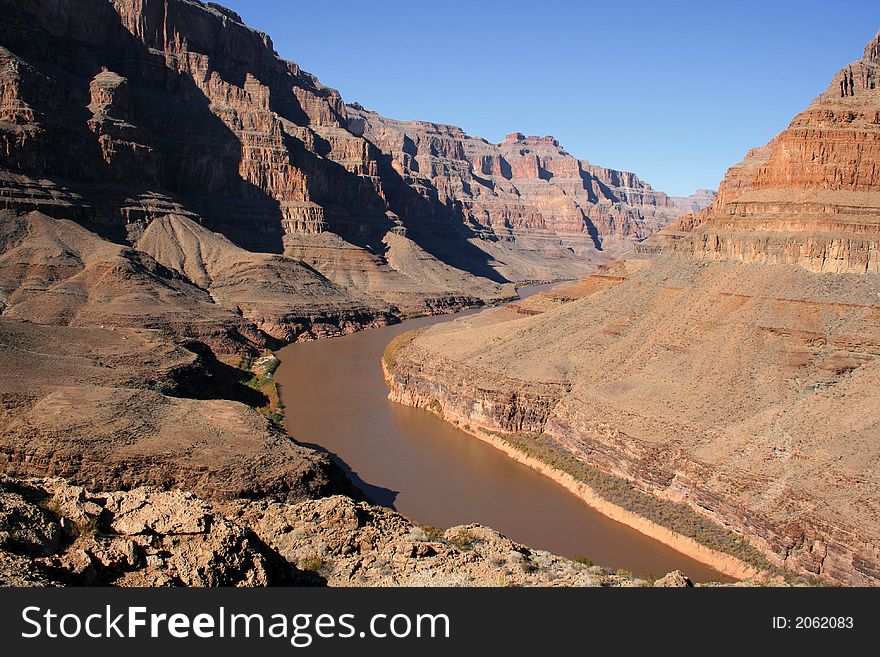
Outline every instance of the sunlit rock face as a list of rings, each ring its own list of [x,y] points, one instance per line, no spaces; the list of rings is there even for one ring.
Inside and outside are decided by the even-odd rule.
[[[460,204],[463,220],[477,231],[514,241],[534,239],[563,243],[577,252],[590,253],[607,241],[613,244],[620,239],[642,238],[658,230],[682,212],[664,193],[656,191],[632,173],[603,168],[568,154],[553,137],[538,137],[512,133],[497,145],[469,135],[458,127],[418,121],[399,121],[386,118],[356,105],[348,107],[350,129],[367,137],[392,157],[392,166],[415,185],[436,188],[442,200]]]
[[[814,100],[808,108],[794,118],[789,127],[764,146],[750,151],[745,159],[728,171],[710,208],[693,217],[683,218],[684,228],[699,226],[688,238],[672,240],[674,250],[702,259],[797,264],[814,272],[880,272],[880,88],[880,34],[866,46],[862,59],[849,65],[835,75],[827,90]]]

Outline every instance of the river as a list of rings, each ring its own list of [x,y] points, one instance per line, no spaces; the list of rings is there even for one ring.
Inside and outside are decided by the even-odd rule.
[[[297,441],[327,451],[374,503],[393,508],[417,522],[443,527],[475,522],[490,526],[521,543],[569,557],[585,556],[599,565],[624,569],[643,576],[681,569],[695,581],[728,580],[715,570],[593,510],[560,485],[524,465],[517,463],[496,448],[459,430],[429,412],[388,401],[380,360],[388,343],[400,333],[451,320],[477,310],[453,315],[423,317],[338,338],[288,345],[276,353],[281,363],[275,374],[284,408],[286,429]],[[549,286],[530,286],[519,291],[525,297]]]

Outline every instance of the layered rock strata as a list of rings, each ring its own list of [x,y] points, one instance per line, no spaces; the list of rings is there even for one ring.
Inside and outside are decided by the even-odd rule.
[[[880,136],[880,104],[878,98],[880,79],[880,59],[876,37],[865,49],[863,57],[837,73],[827,89],[806,110],[795,117],[788,128],[764,146],[751,150],[744,160],[729,170],[711,207],[693,217],[683,219],[685,229],[697,226],[686,238],[673,234],[667,248],[701,259],[767,263],[791,263],[816,272],[880,273]]]
[[[664,193],[656,191],[632,173],[603,168],[573,157],[552,137],[539,137],[513,133],[497,145],[469,135],[459,127],[418,121],[399,121],[383,117],[358,105],[349,105],[348,112],[350,130],[362,134],[391,157],[391,166],[411,185],[418,189],[435,190],[442,202],[459,203],[462,219],[477,235],[548,252],[562,258],[561,250],[569,250],[581,256],[591,256],[604,244],[615,245],[625,238],[643,238],[662,228],[681,213],[681,208]]]
[[[136,246],[154,221],[190,221],[222,236],[250,252],[284,254],[304,261],[355,297],[347,315],[330,303],[316,320],[319,324],[367,325],[390,310],[406,314],[497,301],[508,294],[498,283],[573,277],[589,271],[608,249],[652,233],[682,212],[675,204],[630,173],[602,168],[569,156],[554,139],[513,136],[495,146],[451,126],[393,121],[344,103],[338,93],[276,54],[269,37],[245,26],[234,12],[192,0],[88,0],[63,10],[50,1],[4,0],[0,7],[0,145],[5,155],[0,176],[0,196],[6,209],[20,214],[36,210],[53,217],[74,220],[119,243]],[[238,285],[237,297],[272,334],[300,331],[301,317],[264,316],[263,286]],[[317,288],[327,283],[291,261],[274,261],[286,270],[278,293],[286,295],[290,278]],[[316,308],[307,293],[293,312],[308,317]]]
[[[398,342],[390,374],[391,398],[413,405],[429,405],[463,426],[508,434],[547,436],[583,464],[625,480],[640,491],[680,504],[745,539],[778,566],[842,585],[880,584],[880,398],[880,277],[878,273],[878,122],[880,92],[875,83],[880,35],[866,47],[864,58],[843,70],[821,96],[768,146],[753,151],[728,173],[712,206],[645,242],[635,253],[574,285],[511,306],[437,327]]]

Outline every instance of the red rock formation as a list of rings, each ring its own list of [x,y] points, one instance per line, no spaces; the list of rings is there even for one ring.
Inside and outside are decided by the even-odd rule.
[[[762,147],[751,150],[744,160],[729,170],[711,207],[697,216],[683,219],[678,228],[700,227],[686,239],[675,240],[672,249],[701,258],[798,264],[816,272],[880,272],[880,133],[880,33],[866,46],[863,58],[838,72],[826,91],[792,121],[788,128]]]
[[[6,9],[0,18],[0,148],[5,154],[0,189],[7,210],[33,210],[98,226],[113,240],[135,243],[153,220],[170,215],[186,217],[251,250],[283,253],[304,259],[357,296],[368,288],[385,290],[373,298],[408,312],[500,299],[505,293],[491,283],[578,276],[606,257],[597,249],[616,250],[620,238],[644,238],[681,213],[674,204],[632,174],[605,169],[570,157],[553,138],[533,138],[516,133],[494,146],[450,125],[396,122],[344,103],[339,94],[275,53],[269,37],[245,26],[233,11],[192,0],[85,0],[63,10],[50,1],[2,0]],[[425,271],[396,271],[389,256],[388,233],[399,234],[424,253]],[[450,265],[465,273],[444,275],[449,285],[437,287],[437,267]],[[327,262],[325,243],[349,244]],[[375,261],[367,278],[360,274],[364,258]]]
[[[633,174],[599,167],[575,158],[566,152],[553,137],[528,137],[520,133],[511,133],[499,145],[468,135],[458,127],[417,121],[408,122],[389,119],[355,105],[349,106],[349,128],[357,134],[362,134],[392,157],[392,166],[414,186],[438,190],[441,201],[460,204],[463,221],[481,234],[516,242],[542,241],[549,249],[554,242],[583,254],[594,252],[606,239],[613,243],[615,238],[642,238],[664,226],[682,212],[661,192],[657,192]]]

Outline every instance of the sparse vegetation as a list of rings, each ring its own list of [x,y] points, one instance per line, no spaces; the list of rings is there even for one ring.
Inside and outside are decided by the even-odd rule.
[[[423,525],[419,524],[421,525],[417,525],[424,533],[428,540],[438,540],[442,538],[445,532],[443,529],[433,525]]]
[[[274,373],[281,362],[272,353],[265,353],[258,357],[250,356],[239,356],[226,363],[244,373],[242,384],[258,393],[255,398],[260,400],[259,405],[252,404],[256,411],[267,418],[279,430],[284,430],[284,420],[283,409],[274,377]],[[248,374],[250,378],[245,378]]]
[[[592,560],[585,556],[576,556],[572,558],[574,562],[588,566],[593,566],[594,564]]]
[[[521,452],[573,477],[582,482],[605,500],[678,533],[687,536],[712,549],[732,555],[761,570],[791,578],[792,574],[772,564],[745,538],[727,529],[694,511],[685,504],[664,500],[637,489],[626,479],[605,473],[583,462],[546,434],[539,434],[488,432]]]
[[[390,342],[385,351],[382,358],[385,366],[388,370],[392,370],[396,364],[397,360],[397,355],[401,349],[410,344],[423,330],[422,328],[399,335]]]
[[[469,529],[462,529],[449,538],[448,542],[458,548],[464,550],[471,549],[478,539]]]
[[[322,556],[317,554],[314,554],[298,559],[297,566],[300,570],[318,573],[325,567],[326,563]]]
[[[443,408],[438,399],[432,398],[426,406],[426,409],[442,417],[443,417]]]
[[[643,578],[649,585],[653,586],[655,582],[663,576],[663,575],[653,572],[648,572]]]
[[[99,521],[97,516],[84,516],[79,520],[72,520],[66,517],[61,506],[54,497],[48,497],[37,502],[37,505],[52,516],[54,520],[60,524],[70,539],[74,539],[84,536],[89,537],[98,533],[99,527],[98,528]]]

